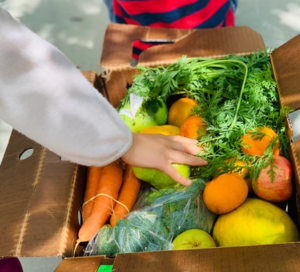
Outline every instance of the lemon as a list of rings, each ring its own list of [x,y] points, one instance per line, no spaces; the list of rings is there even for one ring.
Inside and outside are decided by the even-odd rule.
[[[181,129],[175,126],[169,125],[164,125],[162,126],[155,126],[149,127],[141,131],[141,133],[154,134],[172,135],[179,135]]]
[[[179,127],[181,127],[182,123],[191,115],[193,108],[198,105],[197,104],[195,100],[188,98],[182,98],[173,103],[169,110],[168,117],[168,123],[169,125],[173,125]]]

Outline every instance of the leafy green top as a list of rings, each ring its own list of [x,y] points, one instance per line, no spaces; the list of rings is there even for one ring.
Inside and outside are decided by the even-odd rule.
[[[232,171],[235,167],[234,162],[228,163],[227,159],[232,158],[246,162],[246,166],[252,179],[256,180],[261,169],[271,165],[269,173],[273,181],[274,171],[272,148],[279,138],[280,144],[280,151],[283,156],[288,157],[288,138],[286,133],[284,120],[285,114],[291,111],[287,106],[280,109],[279,101],[268,52],[264,51],[244,56],[229,56],[222,59],[190,58],[183,57],[175,63],[166,67],[149,68],[145,67],[139,67],[140,71],[121,104],[126,103],[130,92],[148,98],[160,97],[165,101],[171,96],[179,93],[192,98],[198,102],[199,106],[195,107],[194,114],[202,117],[207,125],[207,133],[199,129],[199,146],[204,147],[200,155],[209,162],[208,166],[194,169],[194,174],[208,180],[221,173]],[[270,144],[263,156],[252,156],[243,154],[241,148],[241,136],[257,127],[270,127],[279,135]],[[253,137],[264,137],[257,130],[253,133]]]

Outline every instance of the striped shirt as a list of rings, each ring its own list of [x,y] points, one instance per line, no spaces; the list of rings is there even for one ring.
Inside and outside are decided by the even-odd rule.
[[[115,23],[129,24],[154,27],[188,29],[197,28],[209,28],[234,26],[234,13],[236,9],[238,0],[104,0],[109,10],[111,21]],[[157,42],[134,41],[133,58],[138,59],[139,54],[146,49],[159,43]]]

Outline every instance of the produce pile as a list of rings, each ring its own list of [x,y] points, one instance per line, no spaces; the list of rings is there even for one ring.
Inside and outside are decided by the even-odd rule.
[[[125,218],[118,221],[115,227],[108,225],[104,225],[90,242],[86,250],[87,255],[101,255],[114,256],[119,253],[165,250],[171,249],[173,238],[190,229],[200,229],[210,233],[216,218],[216,215],[209,211],[203,203],[203,190],[205,186],[205,182],[200,179],[194,179],[192,185],[186,189],[181,186],[165,188],[158,191],[146,190],[131,213]]]
[[[292,168],[289,160],[288,147],[288,139],[285,126],[285,115],[291,111],[288,107],[280,107],[268,52],[258,52],[245,56],[228,56],[222,59],[184,58],[169,66],[152,68],[139,67],[140,71],[118,108],[118,112],[131,130],[136,133],[155,133],[167,135],[177,135],[197,139],[201,150],[198,155],[207,161],[208,165],[201,167],[194,167],[174,163],[173,166],[183,175],[192,179],[194,184],[189,187],[183,187],[159,170],[126,166],[126,173],[123,178],[123,169],[119,161],[102,168],[95,168],[100,173],[91,191],[88,182],[83,210],[92,207],[79,233],[79,241],[90,241],[85,254],[104,254],[111,256],[120,253],[156,250],[267,244],[299,241],[299,235],[296,226],[284,209],[279,208],[285,206],[292,193]],[[153,188],[140,190],[140,180],[150,183]],[[107,171],[108,168],[115,168],[114,172]]]

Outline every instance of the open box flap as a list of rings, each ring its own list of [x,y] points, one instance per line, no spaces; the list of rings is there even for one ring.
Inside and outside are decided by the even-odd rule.
[[[151,66],[169,64],[174,62],[184,55],[191,57],[220,57],[230,54],[245,54],[265,49],[264,43],[260,35],[248,27],[236,27],[213,29],[184,30],[142,27],[130,25],[116,24],[110,24],[106,32],[101,61],[101,66],[107,69],[108,73],[101,73],[105,80],[106,96],[111,104],[116,108],[119,104],[121,99],[123,99],[128,87],[132,82],[133,75],[138,73],[138,69],[130,67],[130,63],[132,52],[132,46],[134,41],[138,39],[143,40],[163,40],[167,41],[174,40],[174,44],[165,44],[159,45],[149,48],[141,53],[139,65]]]
[[[300,105],[300,34],[277,49],[271,54],[271,58],[274,75],[277,85],[278,92],[280,97],[280,101],[282,106],[288,106],[296,111],[290,115],[288,120],[289,134],[290,138],[296,141],[299,137],[300,132],[299,130],[300,124],[297,115],[299,115]]]
[[[300,248],[300,243],[291,243],[287,244],[268,245],[224,248],[226,247],[203,249],[166,251],[124,254],[117,255],[115,259],[112,271],[117,272],[154,272],[167,272],[165,271],[180,272],[185,271],[192,272],[205,271],[209,272],[216,271],[226,271],[231,272],[242,271],[246,272],[255,271],[291,271],[295,272],[300,271],[300,260],[299,256]]]
[[[70,202],[73,194],[76,181],[75,173],[77,166],[67,162],[60,161],[60,157],[15,131],[13,131],[7,150],[0,168],[0,217],[1,219],[0,230],[1,235],[0,240],[0,256],[58,256],[64,254],[68,242],[69,236],[68,222],[70,219]],[[33,154],[28,158],[21,161],[19,157],[22,152],[28,149],[33,149]]]
[[[97,272],[99,267],[101,263],[105,257],[103,256],[95,256],[91,257],[80,257],[76,258],[64,259],[54,272]]]
[[[105,34],[104,42],[102,51],[102,55],[100,63],[102,67],[107,69],[114,70],[122,69],[130,67],[132,52],[133,42],[136,40],[143,40],[150,41],[148,40],[165,41],[173,41],[196,30],[187,30],[169,29],[157,28],[143,27],[131,25],[119,24],[109,24]]]
[[[140,56],[139,65],[150,66],[154,66],[174,63],[184,55],[188,57],[223,57],[232,54],[248,54],[257,51],[263,50],[265,46],[261,36],[256,32],[248,27],[230,27],[228,28],[200,29],[180,37],[172,44],[164,44],[152,47],[143,52]]]
[[[79,227],[78,216],[78,211],[81,206],[84,192],[85,168],[66,161],[62,161],[59,156],[49,151],[40,145],[17,132],[13,131],[0,168],[0,216],[1,220],[0,229],[0,256],[4,257],[13,256],[23,256],[27,257],[38,256],[72,256],[73,251],[76,240]],[[97,77],[94,72],[87,72],[83,75],[93,84]],[[33,151],[31,156],[23,160],[20,159],[20,155],[27,150]]]
[[[280,102],[282,106],[288,106],[294,110],[300,110],[300,34],[271,53],[271,60],[275,78],[277,83],[277,87],[280,98]],[[298,226],[300,226],[300,167],[300,141],[297,140],[300,123],[296,112],[289,116],[287,125],[289,138],[295,141],[290,146],[290,154],[293,158],[292,163],[295,170],[294,177],[295,181],[294,188],[295,188],[296,208],[298,213],[297,220]]]
[[[177,60],[184,55],[191,57],[219,57],[230,54],[243,54],[261,50],[265,48],[262,38],[258,33],[248,27],[238,27],[190,30],[176,29],[155,28],[118,24],[110,24],[107,29],[100,63],[102,67],[111,70],[120,70],[130,67],[130,63],[131,59],[133,42],[136,40],[151,41],[174,41],[174,44],[163,44],[152,47],[144,51],[140,56],[140,65],[154,66],[159,64],[169,64]]]
[[[295,110],[300,109],[300,34],[274,51],[271,55],[271,59],[278,90],[281,100],[281,105],[288,106]]]

